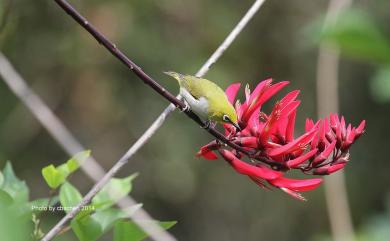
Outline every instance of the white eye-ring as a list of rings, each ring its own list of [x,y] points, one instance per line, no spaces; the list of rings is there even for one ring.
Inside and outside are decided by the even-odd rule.
[[[230,119],[227,115],[223,115],[223,119],[222,117],[223,121],[228,122],[230,122]]]

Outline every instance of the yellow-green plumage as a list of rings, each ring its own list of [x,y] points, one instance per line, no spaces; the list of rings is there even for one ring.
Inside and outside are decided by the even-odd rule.
[[[184,98],[194,112],[212,121],[232,123],[233,124],[237,124],[237,116],[234,108],[228,99],[224,91],[217,85],[211,81],[193,76],[189,75],[184,75],[174,72],[164,72],[173,77],[178,81],[181,88],[181,93],[182,93],[182,89],[186,90],[196,99],[201,101],[204,100],[207,102],[207,113],[197,113],[197,112],[203,112],[196,106],[191,106],[192,101],[187,99],[185,94],[182,94],[183,98]]]

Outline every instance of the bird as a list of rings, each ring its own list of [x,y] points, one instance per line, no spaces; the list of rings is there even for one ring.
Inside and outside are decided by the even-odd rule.
[[[172,77],[178,81],[180,88],[180,94],[186,102],[186,107],[183,111],[190,109],[201,118],[206,119],[206,128],[210,127],[211,123],[215,122],[220,123],[227,123],[233,125],[238,131],[240,129],[236,112],[233,106],[229,101],[224,91],[216,84],[212,81],[194,76],[181,74],[173,71],[163,72]]]

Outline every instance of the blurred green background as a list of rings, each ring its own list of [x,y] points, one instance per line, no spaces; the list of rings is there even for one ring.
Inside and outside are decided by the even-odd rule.
[[[90,148],[99,162],[107,169],[128,149],[168,104],[100,46],[51,0],[22,1],[13,0],[7,23],[0,33],[0,48],[22,75],[86,147]],[[195,153],[201,145],[213,138],[182,114],[175,112],[153,138],[129,163],[121,173],[121,177],[139,171],[132,194],[156,219],[179,221],[170,231],[180,240],[316,240],[329,235],[330,230],[323,191],[323,187],[305,194],[309,202],[300,202],[279,191],[262,191],[246,178],[237,174],[222,161],[210,162],[195,158]],[[359,17],[351,20],[358,28],[367,24],[375,33],[363,30],[363,42],[371,44],[353,44],[362,34],[352,35],[343,29],[334,29],[323,37],[344,44],[340,70],[340,112],[355,126],[363,119],[367,120],[367,131],[351,150],[352,160],[346,169],[347,186],[354,226],[362,240],[374,240],[370,234],[389,238],[390,219],[387,196],[390,192],[390,161],[386,153],[390,143],[390,129],[385,128],[390,121],[390,72],[387,65],[390,53],[380,48],[390,43],[390,2],[386,0],[357,0],[353,6],[359,9]],[[178,93],[177,84],[161,72],[169,70],[192,74],[196,72],[239,20],[253,1],[237,0],[192,1],[188,0],[88,0],[80,1],[72,0],[73,4],[99,29],[132,59],[171,92]],[[253,86],[261,80],[271,77],[277,81],[290,80],[291,84],[277,97],[294,89],[300,89],[302,102],[298,112],[297,131],[301,134],[305,117],[316,118],[316,100],[315,85],[318,38],[315,33],[318,23],[325,13],[328,1],[280,0],[266,2],[254,19],[206,76],[223,87],[237,81]],[[58,164],[69,158],[2,81],[0,81],[0,168],[10,159],[18,176],[27,181],[32,199],[47,196],[49,191],[40,174],[41,168],[51,163]],[[71,178],[85,194],[93,184],[81,171]],[[1,17],[9,0],[0,0]],[[369,50],[358,52],[367,45],[379,53],[380,58]],[[386,228],[376,230],[380,225]]]

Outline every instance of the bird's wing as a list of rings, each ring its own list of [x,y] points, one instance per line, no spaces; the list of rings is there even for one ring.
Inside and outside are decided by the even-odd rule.
[[[219,99],[223,98],[222,99],[226,98],[226,96],[223,90],[218,86],[214,83],[206,79],[199,78],[191,76],[190,76],[184,80],[182,84],[194,97],[198,99],[202,97],[205,97],[206,99],[210,99],[214,98]]]

